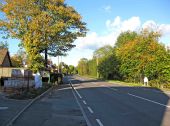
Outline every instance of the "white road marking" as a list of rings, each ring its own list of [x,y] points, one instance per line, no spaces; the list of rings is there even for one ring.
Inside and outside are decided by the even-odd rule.
[[[79,97],[81,100],[82,98],[82,97],[76,89],[75,90],[75,91]]]
[[[87,104],[85,100],[83,100],[83,103],[86,105]]]
[[[106,88],[108,88],[115,91],[117,91],[119,90],[114,88],[108,87]]]
[[[161,91],[153,90],[153,92],[159,93],[163,93]]]
[[[90,83],[96,84],[96,82],[92,82]]]
[[[8,107],[0,107],[0,110],[4,110],[8,109]]]
[[[87,107],[90,112],[90,113],[94,113],[92,109],[89,107]]]
[[[168,106],[158,102],[145,98],[132,94],[128,93],[128,95],[141,99],[147,101],[160,105],[165,107],[170,108],[170,106]]]
[[[72,86],[79,97],[81,100],[82,98],[82,97],[76,89]],[[72,85],[72,84],[71,80],[69,80],[71,85]]]
[[[96,119],[96,120],[99,125],[100,126],[105,126],[101,123],[100,119]]]
[[[85,120],[86,120],[87,126],[92,126],[92,125],[87,117],[87,116],[84,110],[83,109],[83,108],[80,103],[74,91],[76,90],[73,88],[71,81],[70,84],[73,90],[72,91],[73,94],[75,98],[77,103],[79,106]]]

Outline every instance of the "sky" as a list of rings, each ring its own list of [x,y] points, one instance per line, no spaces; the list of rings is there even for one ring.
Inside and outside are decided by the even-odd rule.
[[[108,44],[114,46],[116,40],[120,33],[127,30],[136,31],[140,30],[141,28],[152,27],[160,30],[163,34],[160,41],[166,45],[170,45],[170,13],[169,15],[170,9],[170,0],[66,0],[67,4],[72,6],[82,15],[83,19],[87,24],[87,27],[89,30],[85,38],[79,38],[75,41],[76,47],[70,51],[67,57],[63,57],[62,60],[68,64],[77,65],[79,60],[82,58],[86,58],[91,59],[95,50],[103,46]]]
[[[115,42],[117,38],[121,32],[129,30],[134,31],[138,31],[142,28],[152,27],[161,31],[162,35],[160,42],[164,43],[166,46],[170,45],[170,13],[169,15],[170,9],[170,0],[66,0],[65,2],[69,5],[74,7],[80,14],[82,16],[82,20],[87,23],[87,27],[89,30],[86,36],[87,37],[79,38],[73,43],[77,46],[71,50],[66,57],[62,57],[62,61],[69,65],[77,65],[79,60],[82,58],[86,58],[91,59],[95,50],[105,45],[110,45],[114,46]],[[9,48],[10,54],[16,53],[18,49],[17,45],[19,41],[15,39],[9,39]],[[57,63],[57,58],[50,57],[54,63]]]

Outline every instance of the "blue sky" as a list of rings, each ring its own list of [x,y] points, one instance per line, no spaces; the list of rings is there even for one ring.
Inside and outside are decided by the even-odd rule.
[[[87,27],[89,30],[85,38],[80,38],[75,41],[76,47],[70,51],[68,56],[61,58],[67,64],[77,65],[79,59],[84,57],[87,58],[92,58],[93,52],[96,49],[106,44],[109,44],[113,46],[117,37],[121,31],[132,30],[136,31],[142,28],[153,26],[160,30],[163,34],[161,41],[166,45],[170,45],[170,13],[169,15],[170,10],[169,5],[170,7],[170,0],[66,0],[67,4],[72,6],[83,16],[83,21],[87,23]],[[12,55],[18,50],[17,44],[17,40],[9,40],[9,49]],[[57,62],[57,58],[51,58],[56,64]]]
[[[113,46],[117,37],[121,31],[132,30],[139,30],[139,29],[151,26],[158,28],[163,34],[163,35],[160,41],[166,45],[170,45],[170,7],[169,9],[170,1],[168,0],[96,0],[98,1],[92,0],[66,0],[66,4],[67,3],[72,6],[82,15],[83,19],[87,24],[89,31],[86,37],[81,39],[76,40],[75,43],[78,46],[72,50],[67,57],[63,58],[66,63],[71,64],[77,65],[78,60],[83,57],[88,58],[92,58],[93,52],[96,49],[106,44],[109,44]]]

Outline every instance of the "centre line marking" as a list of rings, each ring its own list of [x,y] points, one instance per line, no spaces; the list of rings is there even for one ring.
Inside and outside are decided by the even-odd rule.
[[[90,112],[90,113],[94,113],[92,109],[89,107],[87,107]]]
[[[170,106],[165,105],[161,103],[151,100],[150,100],[146,98],[145,98],[135,95],[128,93],[128,95],[141,99],[147,101],[160,105],[165,107],[170,108]]]
[[[99,125],[100,126],[104,126],[99,119],[96,119],[96,120]]]
[[[82,98],[78,91],[75,89],[76,92],[80,99],[82,99]]]
[[[114,88],[108,87],[106,88],[108,88],[115,91],[117,91],[119,90]]]
[[[85,100],[83,100],[83,103],[86,105],[87,104]]]
[[[0,107],[0,110],[4,110],[8,109],[8,107]]]
[[[87,116],[84,110],[83,109],[83,108],[80,103],[74,91],[75,91],[74,86],[73,88],[72,83],[70,83],[70,85],[72,88],[73,89],[72,92],[75,98],[78,105],[79,106],[85,120],[86,120],[87,126],[92,126],[92,125],[87,117]]]

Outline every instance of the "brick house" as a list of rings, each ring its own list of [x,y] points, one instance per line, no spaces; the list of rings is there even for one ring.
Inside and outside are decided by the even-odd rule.
[[[10,57],[8,50],[9,49],[0,49],[0,67],[12,67],[12,65]]]

